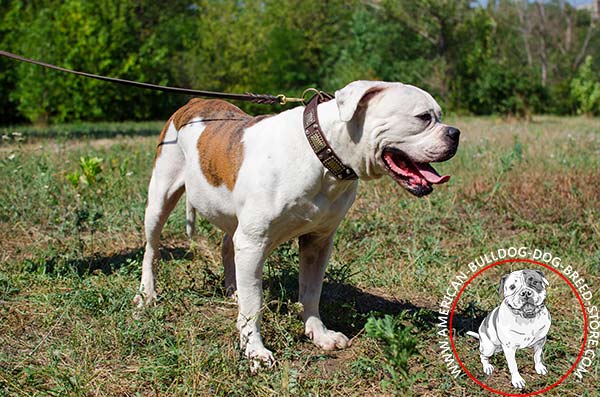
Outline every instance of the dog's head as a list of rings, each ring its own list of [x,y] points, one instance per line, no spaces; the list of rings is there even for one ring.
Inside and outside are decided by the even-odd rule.
[[[520,312],[524,317],[529,318],[533,317],[542,309],[546,296],[546,287],[550,284],[540,270],[526,270],[513,271],[503,277],[500,284],[500,293],[504,295],[504,300],[508,305],[512,309]]]
[[[429,163],[448,160],[457,152],[460,131],[456,128],[441,123],[441,108],[430,94],[414,86],[397,83],[366,81],[354,81],[334,94],[341,120],[349,124],[349,128],[354,140],[367,139],[369,151],[367,161],[371,176],[380,176],[387,173],[398,183],[412,194],[419,197],[428,194],[433,190],[432,185],[446,182],[451,177],[439,175]]]

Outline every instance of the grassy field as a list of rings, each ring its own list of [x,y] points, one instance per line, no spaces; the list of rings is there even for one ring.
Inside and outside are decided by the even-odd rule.
[[[198,237],[192,243],[185,238],[184,206],[179,205],[164,230],[157,279],[159,304],[134,317],[132,301],[138,287],[143,246],[142,228],[147,188],[160,123],[114,126],[63,126],[44,139],[44,131],[5,129],[0,151],[0,396],[116,396],[233,395],[248,396],[345,395],[491,396],[467,377],[452,378],[440,356],[437,311],[451,279],[478,256],[503,247],[524,246],[552,252],[581,273],[595,294],[591,304],[600,304],[600,119],[536,117],[529,124],[490,118],[462,118],[447,120],[463,130],[461,146],[455,158],[435,168],[454,177],[424,200],[411,197],[388,178],[360,185],[359,196],[338,233],[323,292],[322,314],[326,324],[353,337],[353,347],[341,352],[321,352],[303,336],[297,303],[297,243],[284,244],[267,261],[265,271],[264,339],[278,360],[275,369],[251,376],[237,344],[236,305],[223,295],[220,259],[220,231],[200,220]],[[546,272],[550,281],[548,305],[554,319],[545,354],[550,374],[545,378],[534,373],[530,350],[517,356],[530,393],[551,384],[565,372],[576,357],[581,342],[582,322],[574,296],[558,275]],[[496,282],[511,266],[491,272],[467,289],[459,302],[456,326],[458,353],[471,372],[488,385],[512,393],[506,364],[501,354],[493,358],[498,372],[485,379],[478,362],[476,341],[463,332],[475,328],[484,315],[500,302]],[[600,361],[596,359],[582,382],[571,376],[546,396],[598,396]]]

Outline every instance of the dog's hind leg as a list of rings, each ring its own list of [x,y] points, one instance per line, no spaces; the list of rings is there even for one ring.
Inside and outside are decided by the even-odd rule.
[[[160,234],[166,221],[185,189],[184,184],[184,165],[185,159],[177,144],[163,145],[162,149],[157,156],[149,186],[148,199],[144,220],[145,226],[146,243],[142,266],[142,273],[139,293],[134,301],[137,306],[141,307],[155,300],[156,294],[154,283],[153,263],[158,255],[158,247]],[[173,141],[173,135],[176,139],[177,132],[171,124],[162,141]]]
[[[490,363],[490,359],[497,350],[496,346],[493,344],[485,332],[482,332],[481,326],[479,332],[480,345],[479,349],[480,351],[480,359],[482,364],[483,370],[486,375],[491,375],[494,370],[494,366]]]
[[[494,366],[490,363],[489,359],[491,358],[491,355],[486,355],[482,353],[480,354],[480,358],[483,368],[483,370],[486,375],[490,375],[492,374],[494,370]]]
[[[195,210],[187,198],[186,199],[186,233],[191,240],[194,236],[195,232],[196,217],[196,213]]]
[[[222,245],[222,260],[224,268],[225,279],[224,282],[224,286],[227,296],[234,296],[236,289],[236,276],[235,271],[234,248],[232,239],[230,235],[226,233],[223,238]]]

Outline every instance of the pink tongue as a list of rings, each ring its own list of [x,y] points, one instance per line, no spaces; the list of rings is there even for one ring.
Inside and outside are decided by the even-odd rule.
[[[440,176],[434,168],[428,164],[424,163],[416,163],[412,163],[419,172],[429,183],[434,184],[441,184],[446,182],[450,179],[449,175]]]

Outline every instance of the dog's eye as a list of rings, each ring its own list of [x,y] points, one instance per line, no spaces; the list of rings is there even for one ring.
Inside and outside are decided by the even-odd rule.
[[[509,288],[511,290],[513,290],[517,287],[515,285],[511,285]]]
[[[431,122],[432,118],[431,114],[429,113],[425,113],[415,116],[422,121],[427,123]]]

